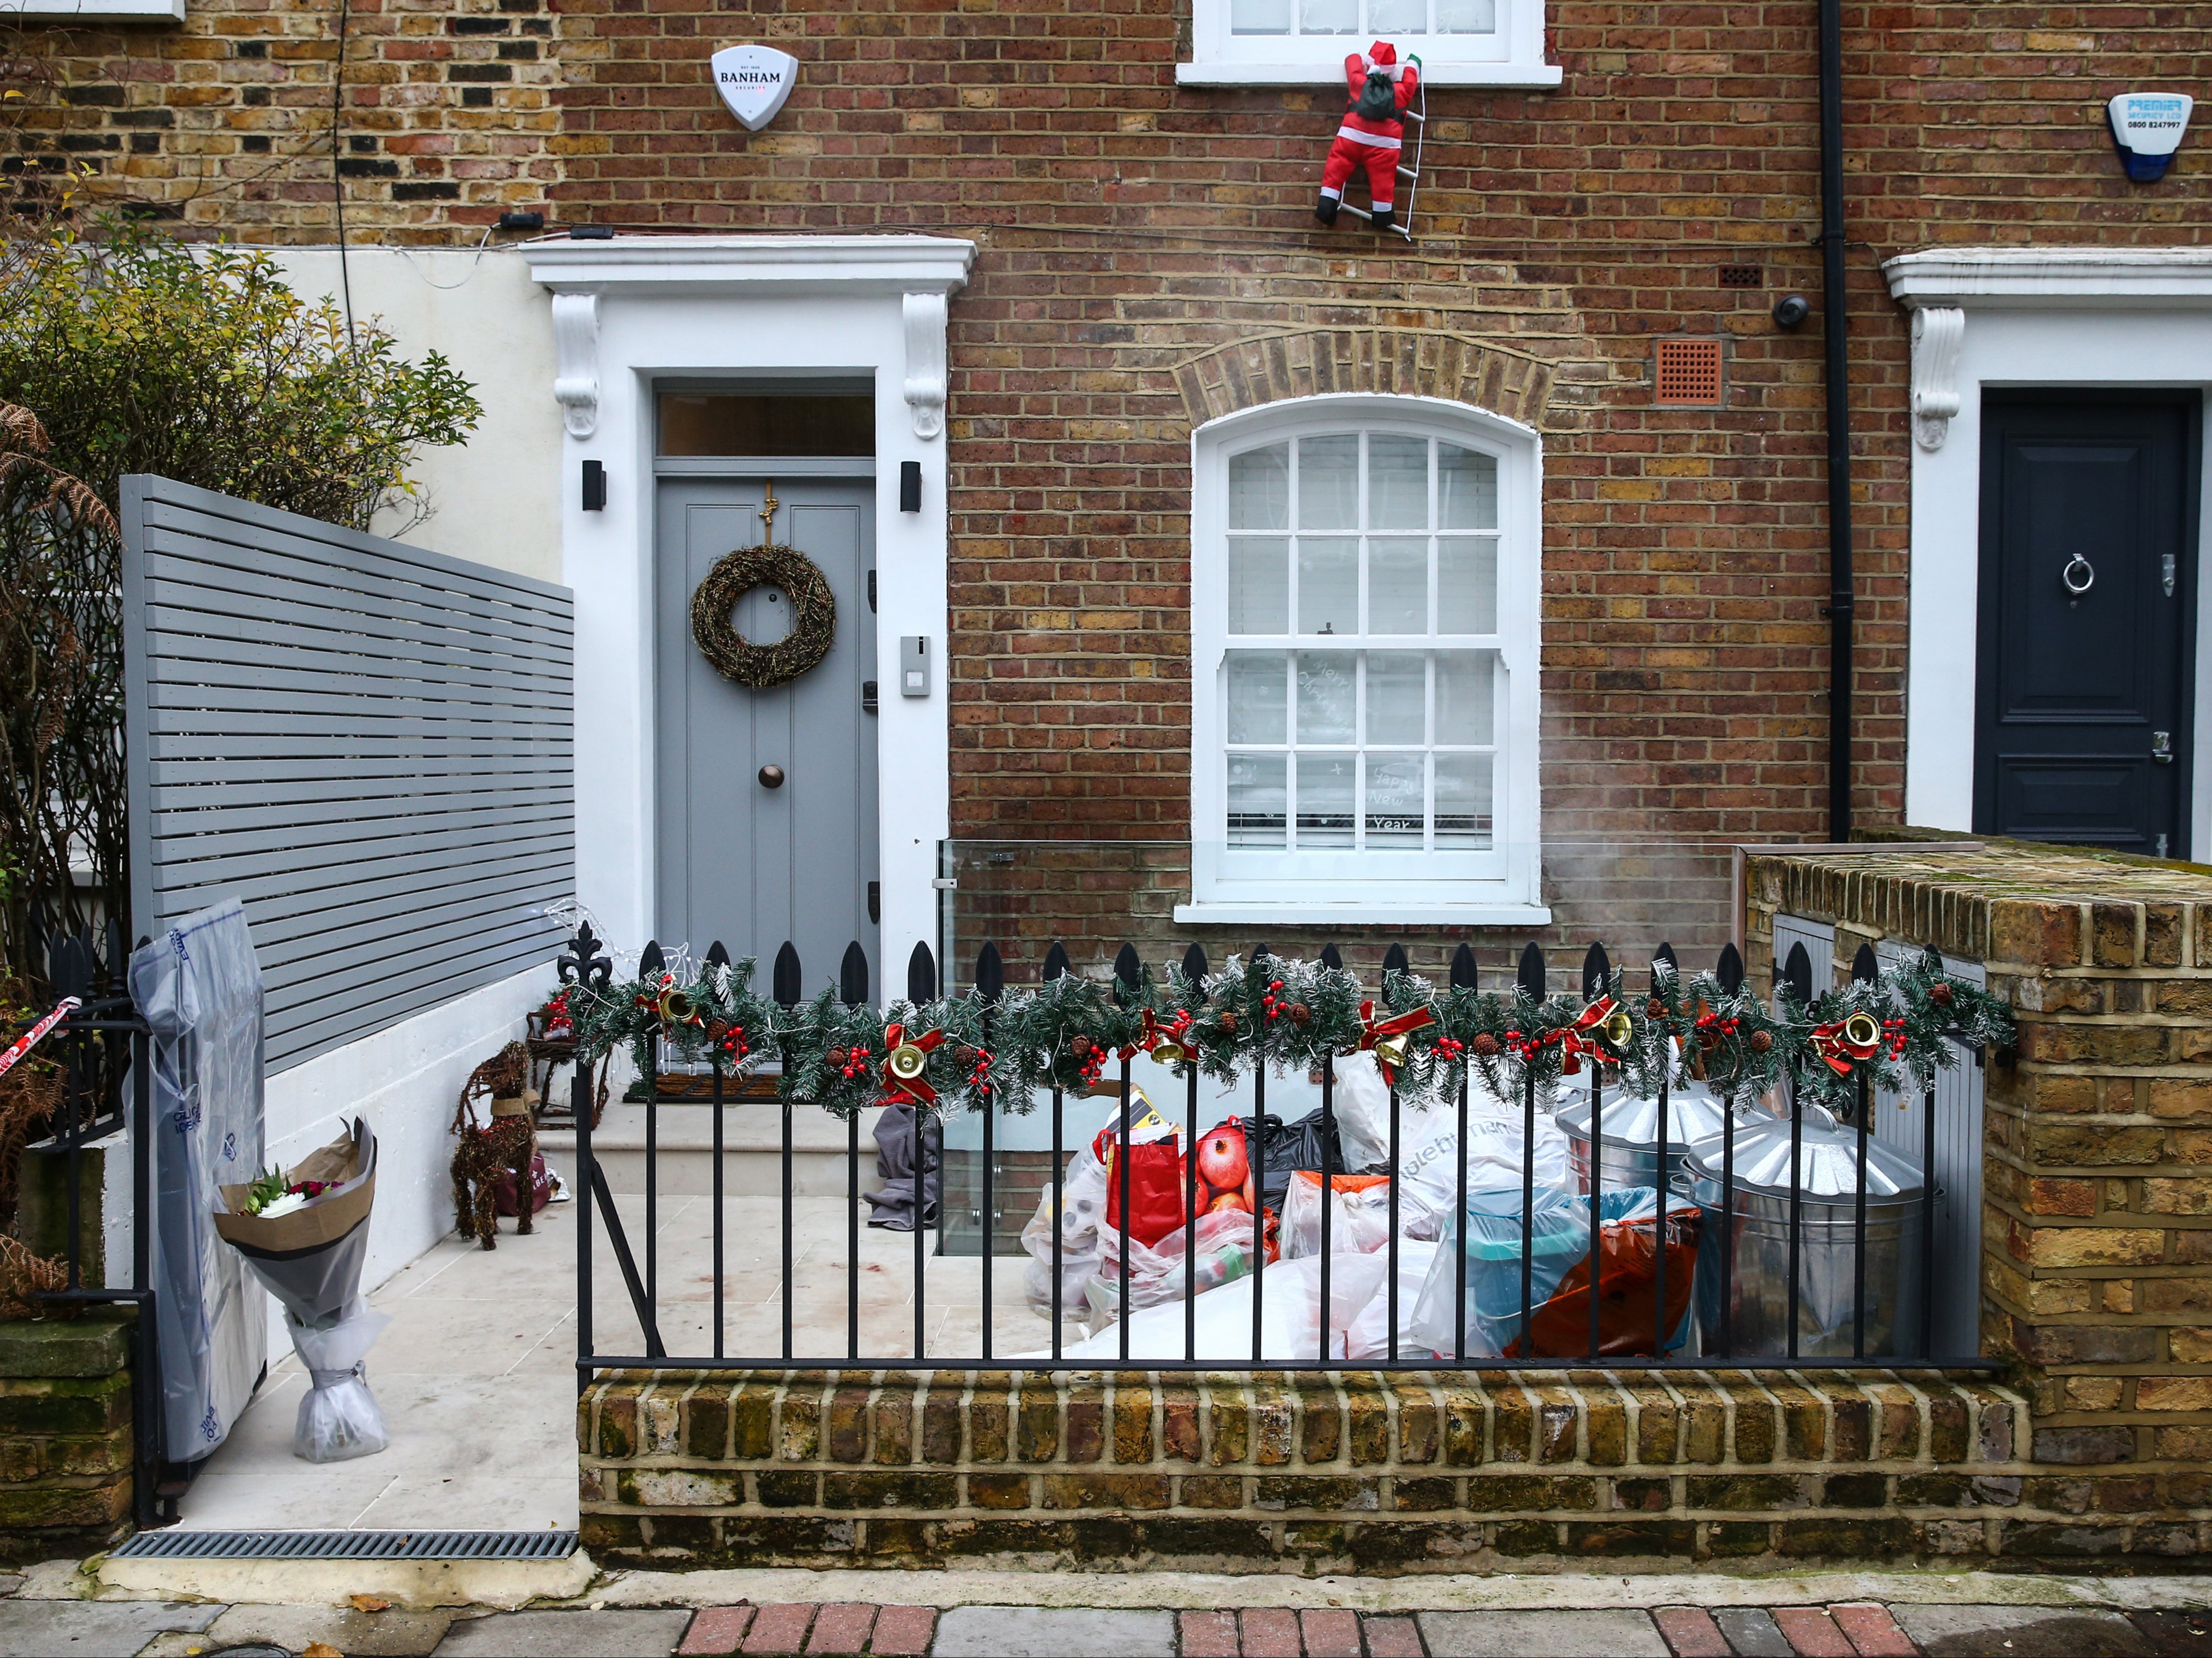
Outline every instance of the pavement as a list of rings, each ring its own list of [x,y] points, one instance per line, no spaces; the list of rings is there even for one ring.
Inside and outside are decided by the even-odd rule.
[[[1710,1575],[1428,1580],[1218,1578],[1211,1605],[1142,1605],[1147,1577],[978,1572],[968,1586],[1006,1594],[1004,1605],[945,1591],[947,1574],[819,1574],[823,1599],[705,1595],[752,1576],[787,1593],[802,1573],[608,1574],[585,1600],[523,1609],[406,1608],[364,1594],[332,1606],[121,1599],[71,1562],[0,1576],[0,1658],[319,1658],[592,1655],[599,1658],[672,1658],[675,1655],[884,1655],[894,1658],[2212,1658],[2212,1578],[2094,1579],[1899,1573],[1774,1581]],[[1015,1604],[1024,1576],[1053,1582],[1054,1605]],[[1207,1579],[1171,1573],[1163,1600],[1200,1600]],[[829,1597],[837,1590],[899,1588],[917,1589],[913,1601]],[[1820,1599],[1843,1581],[1872,1593]]]

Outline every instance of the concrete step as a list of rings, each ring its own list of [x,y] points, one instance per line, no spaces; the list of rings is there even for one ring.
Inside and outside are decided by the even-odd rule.
[[[747,1102],[722,1107],[724,1194],[728,1197],[772,1197],[784,1191],[781,1108],[772,1102]],[[653,1129],[658,1192],[671,1196],[712,1196],[714,1188],[713,1106],[687,1100],[659,1104]],[[813,1105],[793,1107],[791,1193],[799,1197],[842,1197],[850,1190],[848,1127],[842,1121]],[[612,1192],[622,1195],[646,1191],[647,1107],[611,1102],[592,1137],[593,1154]],[[571,1129],[545,1129],[538,1136],[539,1149],[550,1166],[574,1187],[577,1135]],[[860,1189],[871,1189],[878,1182],[874,1129],[881,1108],[862,1113],[859,1134]]]

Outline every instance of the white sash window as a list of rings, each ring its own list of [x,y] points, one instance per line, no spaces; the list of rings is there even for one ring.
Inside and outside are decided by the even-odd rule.
[[[1342,84],[1343,58],[1379,39],[1393,43],[1401,61],[1411,54],[1422,58],[1425,76],[1437,86],[1557,86],[1561,70],[1544,62],[1542,0],[1194,0],[1193,61],[1178,65],[1177,82],[1185,85]]]
[[[1446,910],[1508,908],[1520,920],[1536,897],[1537,445],[1533,432],[1463,406],[1417,398],[1333,396],[1272,406],[1214,423],[1197,438],[1194,563],[1194,920],[1221,905],[1311,908],[1376,902]]]

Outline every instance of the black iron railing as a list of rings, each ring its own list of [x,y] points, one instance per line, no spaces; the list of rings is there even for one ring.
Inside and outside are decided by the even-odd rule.
[[[1164,1370],[1555,1368],[1566,1364],[1620,1370],[1814,1363],[1824,1369],[1992,1366],[1975,1353],[1935,1351],[1936,1264],[1921,1259],[1935,1234],[1937,1090],[1925,1088],[1920,1189],[1909,1206],[1891,1200],[1884,1283],[1869,1284],[1869,1089],[1862,1072],[1848,1121],[1824,1131],[1855,1151],[1855,1189],[1810,1197],[1802,1188],[1808,1114],[1788,1079],[1765,1104],[1720,1096],[1720,1133],[1698,1142],[1704,1191],[1685,1172],[1662,1072],[1656,1103],[1654,1254],[1649,1313],[1626,1319],[1648,1339],[1607,1335],[1607,1305],[1620,1299],[1604,1281],[1607,1112],[1626,1104],[1618,1072],[1598,1062],[1570,1089],[1588,1100],[1587,1171],[1577,1169],[1588,1209],[1587,1332],[1578,1341],[1540,1326],[1537,1147],[1540,1119],[1571,1102],[1545,1096],[1531,1068],[1516,1102],[1521,1142],[1517,1249],[1490,1268],[1519,1291],[1500,1322],[1512,1339],[1469,1351],[1469,1084],[1454,1101],[1454,1212],[1439,1243],[1453,1262],[1452,1341],[1415,1349],[1401,1339],[1403,1117],[1397,1086],[1389,1088],[1382,1351],[1355,1358],[1336,1351],[1330,1279],[1346,1258],[1333,1246],[1340,1154],[1334,1070],[1319,1068],[1319,1320],[1310,1351],[1266,1353],[1263,1327],[1270,1218],[1256,1197],[1270,1132],[1264,1068],[1251,1072],[1252,1110],[1242,1118],[1253,1175],[1250,1351],[1235,1358],[1199,1354],[1197,1249],[1183,1249],[1182,1355],[1131,1351],[1130,1177],[1120,1181],[1114,1354],[1067,1355],[1065,1242],[1067,1089],[1049,1090],[1050,1327],[1036,1353],[1003,1354],[994,1320],[997,1100],[981,1114],[981,1333],[974,1351],[932,1351],[927,1327],[931,1230],[922,1212],[929,1172],[944,1169],[922,1111],[913,1115],[912,1344],[902,1351],[862,1341],[862,1145],[859,1116],[847,1118],[843,1351],[807,1351],[794,1339],[794,1309],[834,1294],[834,1284],[800,1281],[794,1236],[794,1114],[808,1105],[752,1096],[716,1061],[704,1080],[712,1133],[711,1312],[705,1351],[672,1351],[663,1337],[659,1291],[660,1090],[656,1045],[647,1042],[641,1095],[644,1113],[643,1258],[641,1266],[593,1146],[588,1066],[576,1078],[580,1385],[602,1370],[653,1368],[717,1370],[905,1366],[1042,1370],[1124,1363]],[[781,1113],[781,1341],[772,1351],[729,1351],[724,1120],[730,1110]],[[1739,1166],[1738,1146],[1763,1123],[1770,1139],[1787,1124],[1788,1157],[1783,1272],[1745,1255],[1759,1218]],[[596,1231],[602,1230],[642,1339],[643,1351],[603,1351],[595,1345]],[[1848,1238],[1849,1316],[1821,1325],[1809,1346],[1800,1333],[1808,1279],[1832,1292],[1840,1233]],[[1783,1279],[1780,1338],[1747,1339],[1739,1314],[1750,1268]],[[1185,1227],[1194,1233],[1201,1078],[1184,1066]],[[586,927],[558,966],[563,981],[607,989],[613,968]],[[1133,1071],[1121,1058],[1112,1133],[1121,1170],[1130,1170]],[[1005,965],[993,944],[978,951],[971,982],[989,1017],[1005,993]],[[837,993],[848,1007],[869,999],[869,963],[856,942],[842,962]],[[773,999],[787,1011],[801,1001],[801,963],[787,943],[773,967]],[[908,965],[908,1000],[920,1005],[940,993],[933,952],[918,944]],[[1547,995],[1547,963],[1532,944],[1514,963],[1510,980],[1534,999]],[[1812,999],[1810,964],[1800,945],[1777,977],[1801,1005]],[[1580,974],[1585,996],[1595,998],[1613,981],[1605,951],[1593,945]],[[1909,1288],[1911,1305],[1884,1309],[1888,1340],[1869,1331],[1870,1298]],[[1715,977],[1730,994],[1742,988],[1744,964],[1732,944],[1722,950]],[[1464,944],[1451,959],[1451,986],[1478,987],[1477,960]],[[1670,1275],[1688,1271],[1694,1279],[1686,1312],[1671,1318]],[[1041,964],[1047,981],[1073,971],[1068,951],[1055,942]],[[1960,1293],[1978,1293],[1978,1262],[1946,1263]],[[1135,982],[1136,953],[1125,944],[1114,966],[1117,981]],[[641,954],[639,976],[649,981],[665,965],[657,944]],[[1208,970],[1204,952],[1192,944],[1182,968],[1195,981]],[[1653,973],[1680,976],[1672,949],[1655,950]],[[1874,952],[1862,948],[1852,976],[1875,977]],[[1384,970],[1404,969],[1404,950],[1393,947]],[[708,963],[730,961],[718,943]],[[1333,945],[1321,962],[1343,965]]]

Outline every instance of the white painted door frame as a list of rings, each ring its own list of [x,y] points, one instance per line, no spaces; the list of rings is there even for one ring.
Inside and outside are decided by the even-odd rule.
[[[976,251],[967,240],[915,236],[675,235],[536,243],[526,252],[532,277],[550,289],[558,368],[553,391],[567,416],[560,467],[563,579],[576,592],[577,890],[617,946],[641,945],[655,914],[653,643],[654,383],[660,379],[871,374],[875,387],[878,663],[896,664],[900,635],[925,635],[936,662],[945,663],[947,629],[946,300],[965,282]],[[905,962],[915,942],[934,940],[937,845],[949,828],[949,720],[942,668],[926,698],[883,695],[877,725],[881,807],[882,952],[872,988],[903,991]],[[605,468],[605,509],[583,511],[580,480],[585,460]],[[907,460],[921,467],[921,511],[899,512],[899,477]],[[806,963],[809,989],[836,964]]]
[[[1893,296],[1912,310],[1911,554],[1907,685],[1906,821],[1929,828],[1972,829],[1977,668],[1982,392],[1999,387],[2212,388],[2212,248],[1945,249],[1899,256],[1884,264]],[[2188,857],[2212,859],[2212,720],[2197,720]],[[2212,535],[2200,520],[2195,692],[2200,701],[2212,687],[2212,573],[2203,556]]]

